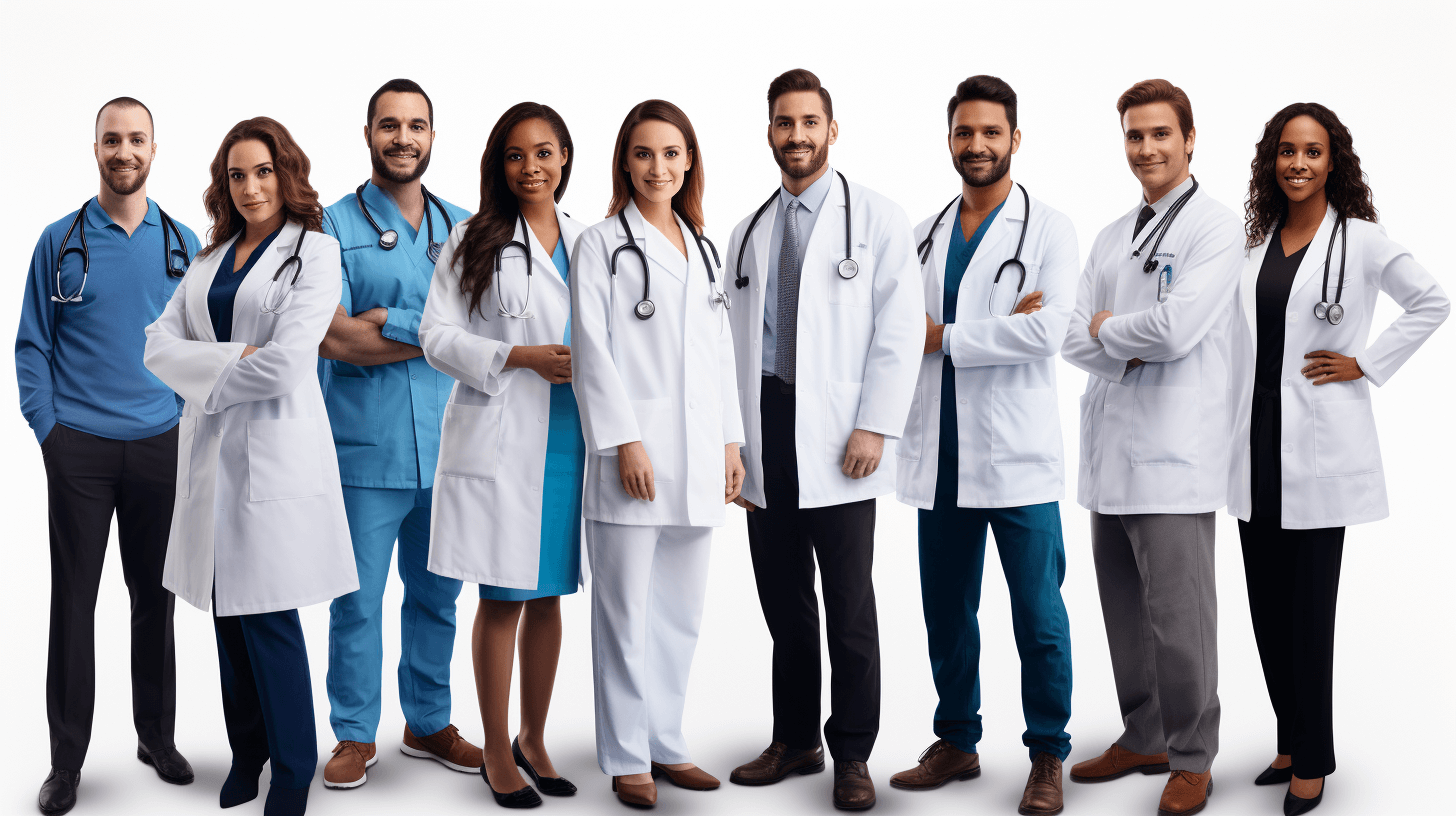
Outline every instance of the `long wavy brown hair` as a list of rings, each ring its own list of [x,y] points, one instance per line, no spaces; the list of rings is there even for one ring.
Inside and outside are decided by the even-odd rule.
[[[613,191],[607,214],[609,218],[623,210],[632,199],[634,187],[625,168],[633,130],[639,124],[648,120],[663,121],[679,129],[684,137],[692,162],[682,186],[671,200],[672,209],[700,234],[704,228],[702,201],[705,183],[702,154],[692,125],[686,114],[674,104],[664,100],[650,99],[638,104],[628,113],[621,126],[612,158],[613,177]]]
[[[210,166],[211,181],[204,194],[204,206],[210,218],[209,243],[200,251],[199,256],[208,255],[244,229],[246,222],[232,201],[227,171],[229,150],[237,143],[248,140],[258,140],[268,147],[272,159],[287,220],[300,223],[306,231],[322,232],[322,210],[318,194],[309,183],[310,161],[285,127],[269,117],[256,117],[237,123],[226,135]]]
[[[1288,200],[1275,178],[1278,148],[1285,126],[1298,116],[1310,116],[1328,132],[1330,169],[1324,192],[1328,202],[1338,216],[1376,222],[1378,215],[1350,132],[1333,111],[1318,103],[1303,102],[1289,105],[1282,109],[1266,124],[1252,163],[1248,198],[1245,205],[1246,247],[1251,249],[1261,244],[1287,213]]]
[[[481,300],[491,285],[496,254],[499,248],[513,239],[518,220],[519,202],[505,174],[504,156],[510,131],[519,124],[534,119],[541,119],[551,128],[561,150],[565,151],[566,157],[553,198],[559,202],[567,188],[575,156],[572,140],[564,120],[549,106],[531,102],[522,102],[511,107],[500,117],[490,133],[481,159],[480,204],[476,213],[469,219],[457,252],[462,264],[460,294],[469,298],[469,311],[481,310]]]

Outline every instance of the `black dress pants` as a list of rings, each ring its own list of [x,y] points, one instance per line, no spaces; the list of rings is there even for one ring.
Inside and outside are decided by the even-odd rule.
[[[1240,521],[1239,527],[1253,627],[1269,695],[1277,720],[1277,753],[1291,755],[1293,774],[1305,780],[1327,776],[1335,770],[1332,722],[1333,662],[1336,604],[1345,527],[1286,531],[1276,519],[1256,517],[1250,522]]]
[[[822,583],[831,674],[831,715],[822,728],[829,752],[835,761],[867,761],[878,733],[880,704],[880,669],[877,618],[872,577],[875,500],[800,510],[794,430],[795,404],[794,389],[772,376],[763,377],[761,404],[766,499],[768,506],[748,513],[748,536],[759,598],[773,642],[773,740],[798,750],[819,745],[821,680],[818,601],[814,587],[816,555]]]
[[[107,439],[57,424],[42,446],[47,475],[51,566],[50,632],[46,688],[52,767],[79,771],[85,759],[92,728],[95,689],[94,616],[113,512],[117,518],[121,564],[131,600],[131,681],[134,721],[140,743],[152,751],[173,746],[175,715],[174,596],[161,585],[175,492],[178,433],[176,427],[154,437],[130,441]]]

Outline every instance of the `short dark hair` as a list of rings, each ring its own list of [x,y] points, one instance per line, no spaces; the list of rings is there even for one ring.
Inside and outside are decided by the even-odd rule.
[[[426,100],[430,125],[433,127],[433,104],[429,97],[419,84],[409,79],[397,78],[389,81],[376,90],[369,100],[367,110],[366,125],[372,127],[378,100],[383,94],[393,92],[418,94]]]
[[[1183,90],[1164,79],[1151,79],[1136,83],[1118,98],[1116,108],[1120,119],[1133,107],[1162,102],[1169,104],[1173,109],[1177,118],[1182,135],[1186,139],[1194,127],[1193,114],[1190,100]]]
[[[953,126],[954,114],[959,105],[966,102],[983,100],[999,103],[1004,107],[1010,130],[1014,132],[1017,127],[1017,95],[1010,85],[998,77],[987,75],[976,75],[966,79],[959,84],[947,107],[947,116],[948,128]]]
[[[807,91],[813,91],[819,93],[827,120],[833,120],[832,100],[829,92],[822,86],[818,77],[807,69],[797,68],[785,72],[770,82],[767,95],[769,116],[772,121],[774,105],[777,99],[785,93]]]
[[[101,106],[97,113],[93,131],[99,126],[100,117],[108,107],[116,107],[124,109],[138,107],[142,108],[147,114],[152,127],[152,137],[155,138],[155,129],[154,120],[150,111],[145,104],[136,99],[131,97],[124,96],[112,99]]]

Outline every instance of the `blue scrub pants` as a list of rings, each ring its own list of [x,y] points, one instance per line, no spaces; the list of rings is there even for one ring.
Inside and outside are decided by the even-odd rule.
[[[241,776],[255,779],[265,763],[272,762],[271,788],[308,791],[318,760],[311,681],[304,638],[296,609],[252,615],[213,617],[219,658],[224,717],[234,766]]]
[[[409,729],[417,736],[430,736],[450,725],[449,669],[454,647],[456,602],[463,582],[433,574],[427,570],[432,489],[366,488],[343,486],[343,494],[361,589],[333,600],[330,610],[330,651],[326,685],[331,707],[330,720],[336,739],[374,743],[381,711],[382,631],[383,599],[394,542],[399,541],[398,572],[405,588],[401,614],[401,654],[397,672],[400,703]]]
[[[1021,661],[1021,693],[1026,726],[1022,739],[1033,759],[1041,751],[1065,760],[1070,751],[1070,738],[1065,729],[1071,713],[1072,669],[1068,616],[1060,592],[1066,568],[1058,502],[1007,508],[960,508],[938,495],[934,510],[919,510],[919,550],[922,597],[932,672],[940,700],[934,716],[934,732],[963,751],[973,754],[982,735],[979,677],[980,635],[977,617],[985,558],[987,525],[992,529],[1009,589],[1014,635]]]

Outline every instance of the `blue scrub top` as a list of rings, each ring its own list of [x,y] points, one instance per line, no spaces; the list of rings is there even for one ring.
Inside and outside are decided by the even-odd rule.
[[[43,441],[57,423],[108,439],[137,440],[163,433],[177,423],[182,401],[144,366],[145,327],[158,319],[181,279],[167,275],[160,210],[149,198],[145,219],[130,236],[107,214],[96,198],[90,200],[84,220],[71,235],[66,249],[80,248],[83,229],[91,258],[82,301],[62,304],[50,300],[56,289],[56,256],[78,209],[45,228],[33,250],[15,343],[16,374],[21,410],[38,441]],[[66,296],[81,289],[83,264],[80,252],[68,252],[61,269],[61,288]],[[195,257],[201,246],[191,230],[176,221],[189,257]]]
[[[440,426],[454,379],[431,368],[422,356],[394,363],[363,367],[339,361],[322,361],[320,375],[325,389],[327,409],[337,449],[342,483],[348,486],[382,488],[431,488],[440,444]],[[426,254],[429,242],[426,219],[417,232],[405,220],[391,197],[370,182],[363,191],[369,211],[382,230],[394,229],[399,235],[398,244],[389,252],[378,247],[379,235],[362,213],[353,192],[325,210],[324,231],[339,240],[342,252],[342,305],[351,316],[381,306],[390,310],[381,334],[390,339],[419,346],[418,331],[435,266]],[[428,203],[428,217],[433,220],[434,240],[444,245],[451,229],[439,209]],[[470,217],[470,212],[445,202],[450,221],[457,225]]]
[[[229,246],[222,259],[208,291],[207,300],[209,316],[218,343],[231,342],[235,297],[241,284],[256,263],[282,230],[281,226],[255,247],[241,269],[233,271],[236,260],[236,240]]]
[[[551,259],[563,281],[570,285],[569,276],[570,263],[568,253],[564,243],[564,239],[559,237]],[[570,345],[570,320],[567,320],[562,345]]]

